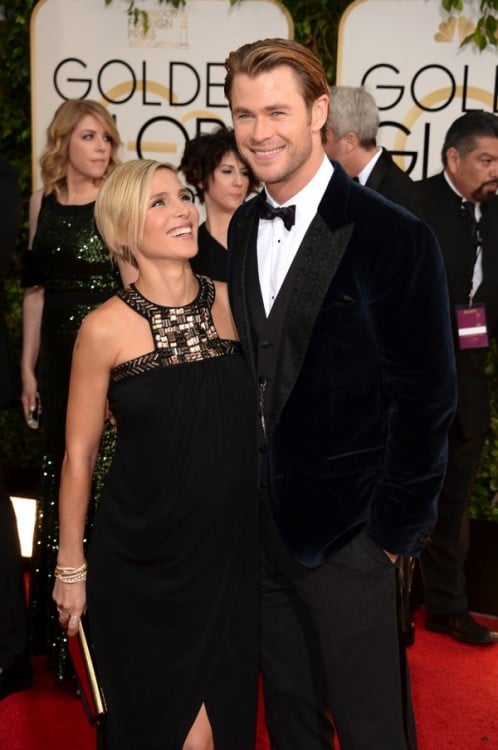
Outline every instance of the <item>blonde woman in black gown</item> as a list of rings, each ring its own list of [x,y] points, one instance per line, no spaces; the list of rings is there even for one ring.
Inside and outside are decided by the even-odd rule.
[[[71,637],[86,606],[96,659],[108,707],[99,747],[114,750],[254,750],[257,673],[257,515],[255,461],[255,393],[241,353],[229,306],[226,285],[192,273],[189,261],[197,252],[198,212],[173,168],[153,161],[139,160],[119,165],[105,181],[97,199],[95,220],[114,258],[130,260],[138,266],[138,280],[89,315],[81,327],[74,349],[67,420],[66,451],[61,478],[59,559],[54,594],[61,623]],[[87,573],[83,545],[84,524],[95,457],[104,422],[107,397],[117,425],[117,447],[98,509],[88,554]]]

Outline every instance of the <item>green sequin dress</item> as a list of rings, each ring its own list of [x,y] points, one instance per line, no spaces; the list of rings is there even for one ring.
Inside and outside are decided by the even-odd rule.
[[[83,205],[60,205],[52,194],[43,199],[32,249],[23,273],[23,286],[43,285],[45,293],[38,364],[38,381],[43,411],[40,421],[40,435],[42,455],[42,468],[38,497],[38,511],[35,529],[31,587],[32,640],[34,653],[47,653],[58,682],[72,674],[66,647],[66,638],[60,627],[56,608],[52,599],[53,575],[57,555],[59,479],[64,450],[65,416],[73,344],[78,330],[85,316],[93,309],[114,294],[121,286],[119,273],[111,264],[108,252],[96,229],[93,215],[94,203]],[[112,456],[115,441],[114,430],[106,426],[96,467],[86,535],[93,525],[93,515]]]

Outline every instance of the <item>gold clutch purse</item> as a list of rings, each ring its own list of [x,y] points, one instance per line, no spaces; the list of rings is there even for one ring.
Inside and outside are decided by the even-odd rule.
[[[88,720],[92,725],[99,724],[107,711],[103,692],[98,680],[89,642],[86,635],[85,626],[80,619],[78,634],[68,637],[68,649],[73,665],[80,694]]]

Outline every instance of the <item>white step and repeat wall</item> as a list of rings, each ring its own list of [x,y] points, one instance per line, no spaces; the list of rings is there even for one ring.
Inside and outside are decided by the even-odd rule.
[[[57,106],[66,98],[94,98],[106,106],[115,118],[124,143],[122,158],[147,157],[178,163],[186,140],[213,127],[216,120],[231,125],[230,114],[223,94],[224,60],[230,51],[244,43],[267,37],[294,37],[294,27],[289,12],[275,0],[242,0],[232,7],[228,0],[188,0],[181,9],[152,0],[140,0],[139,6],[147,10],[151,29],[144,35],[141,25],[135,26],[126,13],[129,0],[115,0],[107,7],[103,0],[40,0],[33,12],[31,24],[32,107],[34,188],[40,186],[38,160],[45,141],[45,130]],[[374,96],[381,112],[380,143],[393,153],[398,163],[416,180],[441,169],[440,153],[444,135],[451,122],[470,108],[498,112],[498,55],[495,46],[480,52],[472,45],[461,49],[460,42],[474,27],[479,10],[479,1],[464,3],[464,12],[447,14],[442,8],[440,0],[354,0],[342,16],[338,41],[337,84],[366,85]]]
[[[178,165],[186,140],[202,132],[212,130],[216,121],[231,125],[231,117],[223,92],[225,73],[224,62],[229,52],[243,44],[265,37],[293,38],[294,32],[292,17],[281,4],[272,0],[245,0],[232,7],[228,0],[188,0],[180,9],[154,0],[140,0],[137,4],[148,12],[150,28],[144,36],[142,24],[135,25],[127,14],[128,0],[115,0],[108,6],[101,0],[40,0],[31,16],[31,52],[33,189],[40,187],[39,159],[45,143],[46,129],[57,107],[67,98],[92,98],[104,105],[114,116],[123,141],[122,160],[139,157],[159,159]]]
[[[479,11],[479,0],[464,3],[462,12],[445,13],[439,0],[356,0],[347,8],[341,20],[338,53],[337,83],[341,85],[366,86],[375,98],[381,114],[380,143],[393,153],[398,164],[409,172],[416,180],[441,170],[441,149],[446,131],[454,120],[468,110],[477,109],[498,113],[498,49],[490,45],[481,52],[474,46],[460,47],[461,40],[474,30]]]

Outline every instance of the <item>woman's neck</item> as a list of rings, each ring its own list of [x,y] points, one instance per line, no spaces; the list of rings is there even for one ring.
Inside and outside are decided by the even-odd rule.
[[[190,262],[175,266],[168,266],[140,269],[135,286],[140,293],[149,300],[159,305],[167,307],[182,307],[194,300],[198,292],[198,282],[190,267]]]
[[[67,184],[60,193],[58,197],[59,202],[64,205],[85,205],[94,202],[98,196],[99,186],[92,183],[80,183],[78,184]]]

